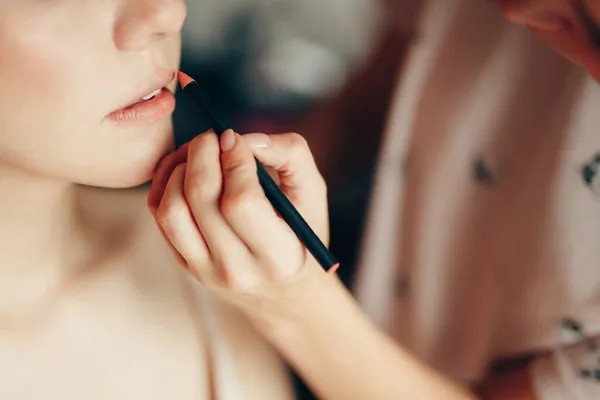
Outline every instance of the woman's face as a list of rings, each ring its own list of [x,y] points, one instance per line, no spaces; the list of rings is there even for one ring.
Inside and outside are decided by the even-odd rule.
[[[600,0],[498,0],[501,8],[508,20],[529,26],[535,34],[561,54],[588,71],[600,83]]]
[[[111,187],[127,187],[141,184],[149,179],[159,159],[172,148],[173,138],[171,116],[174,106],[175,76],[180,60],[180,31],[186,12],[184,0],[0,0],[0,168],[38,174],[89,185]],[[167,88],[151,100],[127,109],[129,105],[160,88]]]

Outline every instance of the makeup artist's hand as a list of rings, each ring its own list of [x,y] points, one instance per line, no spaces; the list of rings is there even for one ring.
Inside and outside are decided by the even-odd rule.
[[[505,17],[510,21],[527,26],[534,34],[556,51],[571,61],[587,70],[596,80],[600,81],[600,19],[600,2],[596,0],[555,0],[551,1],[545,0],[499,0],[498,3]]]
[[[326,187],[304,140],[295,134],[272,135],[269,140],[263,135],[248,135],[243,138],[228,131],[222,137],[220,145],[215,133],[206,133],[193,140],[189,145],[166,157],[158,166],[149,198],[149,206],[165,237],[181,264],[208,288],[243,311],[261,334],[289,361],[321,399],[368,399],[407,398],[460,400],[473,399],[469,392],[457,387],[414,359],[378,330],[366,317],[350,294],[334,275],[327,274],[307,252],[291,230],[275,212],[266,198],[258,181],[253,153],[264,164],[274,169],[279,177],[281,188],[323,241],[328,242]]]
[[[283,191],[325,244],[329,239],[326,186],[318,170],[305,140],[297,134],[264,135],[260,134],[239,135],[227,130],[220,139],[212,132],[204,133],[162,160],[156,170],[149,198],[149,206],[162,233],[174,252],[180,264],[203,284],[254,312],[292,299],[296,293],[305,292],[308,286],[327,277],[323,270],[301,244],[293,232],[274,210],[266,198],[257,178],[254,156],[274,171]]]

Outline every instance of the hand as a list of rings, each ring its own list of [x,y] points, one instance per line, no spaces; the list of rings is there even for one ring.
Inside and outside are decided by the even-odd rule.
[[[600,62],[598,56],[600,48],[600,2],[592,0],[556,0],[552,1],[542,0],[502,0],[498,3],[507,20],[527,26],[534,34],[560,54],[588,71],[596,80],[600,81]]]
[[[252,134],[241,136],[231,131],[224,132],[220,140],[214,132],[208,131],[161,160],[155,174],[148,200],[148,205],[167,243],[173,251],[179,263],[205,286],[232,301],[251,313],[257,312],[257,308],[265,309],[287,300],[306,289],[306,285],[324,277],[325,273],[299,241],[293,232],[274,210],[266,198],[258,180],[254,156],[276,172],[282,190],[325,244],[329,239],[326,187],[304,139],[296,134],[282,134],[276,135]]]

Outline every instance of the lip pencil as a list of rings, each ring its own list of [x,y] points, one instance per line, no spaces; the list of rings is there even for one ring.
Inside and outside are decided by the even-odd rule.
[[[259,181],[264,191],[267,198],[271,203],[274,208],[294,232],[307,249],[328,273],[335,273],[340,265],[337,260],[323,243],[285,195],[258,160],[256,160],[257,170]],[[189,97],[192,101],[206,116],[210,121],[214,130],[220,135],[227,130],[231,128],[214,108],[210,99],[195,80],[183,72],[178,72],[178,78],[184,93]]]

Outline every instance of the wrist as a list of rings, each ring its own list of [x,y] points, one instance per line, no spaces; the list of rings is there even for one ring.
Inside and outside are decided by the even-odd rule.
[[[340,301],[347,302],[350,295],[336,275],[326,274],[322,269],[311,266],[302,271],[301,275],[285,285],[273,287],[265,291],[258,306],[249,312],[249,317],[257,329],[267,336],[278,335],[288,331],[303,330],[329,308],[337,309]]]

